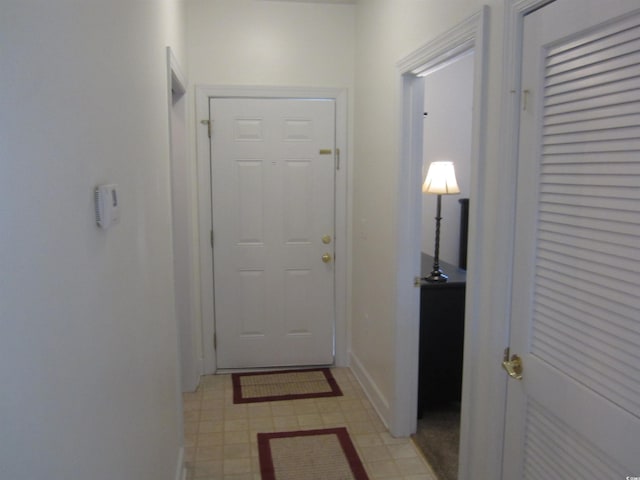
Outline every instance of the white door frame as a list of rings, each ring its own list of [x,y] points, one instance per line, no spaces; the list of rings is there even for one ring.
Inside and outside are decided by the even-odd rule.
[[[477,307],[480,271],[477,267],[478,229],[477,219],[483,201],[480,187],[484,161],[484,133],[488,7],[483,7],[477,13],[401,60],[398,65],[401,82],[402,117],[401,122],[400,180],[397,215],[398,221],[397,264],[396,345],[395,389],[390,433],[397,436],[405,436],[415,432],[417,404],[420,290],[413,285],[413,279],[420,276],[421,220],[422,203],[421,190],[423,155],[422,141],[423,81],[415,75],[420,71],[446,63],[469,49],[474,49],[474,68],[471,175],[471,200],[469,239],[470,246],[467,279],[467,312],[473,312]],[[470,362],[473,333],[477,328],[477,316],[467,315],[466,322],[463,403],[463,420],[483,408],[473,400],[479,397],[470,373],[472,366]],[[463,445],[468,434],[463,424]],[[461,453],[461,463],[465,462],[465,449]]]
[[[187,92],[187,81],[171,48],[166,46],[170,148],[171,162],[172,228],[172,236],[174,263],[174,286],[181,370],[181,391],[194,391],[198,385],[200,372],[196,327],[197,323],[196,312],[197,302],[196,298],[197,280],[195,274],[197,267],[197,256],[193,216],[195,212],[195,199],[190,190],[195,181],[195,173],[188,156],[187,107],[189,96]]]
[[[350,177],[349,173],[350,169],[349,153],[347,149],[347,90],[338,88],[238,86],[211,86],[201,85],[196,87],[196,148],[198,179],[199,242],[202,324],[203,374],[216,373],[215,349],[213,343],[214,331],[214,313],[213,256],[210,233],[212,225],[210,147],[208,132],[208,125],[200,122],[209,119],[209,97],[266,98],[333,99],[336,103],[336,148],[340,149],[340,168],[336,171],[335,226],[335,300],[336,304],[335,347],[335,366],[346,366],[348,361],[347,357],[348,341],[347,316],[350,294],[350,271],[349,266],[350,250],[349,223],[350,213],[348,196]]]
[[[466,306],[467,311],[465,337],[473,336],[475,342],[465,341],[464,364],[459,480],[469,480],[476,478],[502,478],[503,456],[506,448],[504,442],[507,378],[500,365],[503,350],[509,343],[510,326],[511,278],[513,267],[514,233],[518,143],[518,131],[520,112],[522,45],[524,17],[529,13],[555,0],[505,0],[504,33],[502,40],[503,60],[499,115],[500,119],[499,154],[494,160],[498,163],[492,170],[500,172],[499,184],[506,186],[500,193],[500,213],[502,220],[499,224],[491,222],[491,229],[481,229],[486,220],[493,218],[488,212],[493,205],[479,197],[470,214],[470,243],[476,253],[470,252],[468,280],[476,286],[468,290]],[[483,245],[499,244],[501,266],[493,272],[505,276],[496,289],[492,279],[482,282],[481,272],[490,270],[495,258],[482,259]],[[481,188],[483,179],[475,177],[471,188]],[[484,162],[483,158],[477,165],[479,176]]]

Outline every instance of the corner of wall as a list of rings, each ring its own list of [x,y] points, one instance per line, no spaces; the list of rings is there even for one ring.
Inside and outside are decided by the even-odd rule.
[[[381,420],[387,429],[389,429],[391,414],[389,402],[383,394],[371,376],[356,355],[352,352],[350,352],[350,359],[351,357],[350,367],[355,377],[363,389],[365,394],[373,406]]]

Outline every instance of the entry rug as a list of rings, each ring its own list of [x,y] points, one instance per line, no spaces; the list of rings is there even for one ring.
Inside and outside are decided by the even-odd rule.
[[[319,369],[276,371],[252,373],[240,373],[232,374],[234,404],[312,398],[343,396],[341,391],[329,368],[321,368]]]
[[[289,432],[261,433],[257,434],[262,480],[368,480],[369,478],[345,427],[335,428]]]

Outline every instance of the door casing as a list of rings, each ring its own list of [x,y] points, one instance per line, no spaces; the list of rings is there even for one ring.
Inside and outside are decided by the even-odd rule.
[[[422,153],[422,114],[424,90],[424,81],[415,75],[427,65],[431,67],[444,63],[470,49],[474,50],[474,110],[472,124],[471,196],[475,201],[471,204],[469,245],[474,245],[477,229],[475,220],[481,204],[479,184],[483,161],[483,129],[485,78],[487,6],[475,14],[398,62],[401,87],[402,115],[400,123],[401,158],[399,176],[400,182],[397,213],[398,221],[396,332],[396,360],[394,393],[395,401],[391,407],[389,428],[394,436],[407,436],[414,432],[416,427],[419,320],[419,289],[414,287],[411,281],[415,276],[420,276],[421,222],[422,199],[420,189],[423,162]],[[473,402],[473,390],[463,387],[463,420],[461,433],[463,446],[466,437],[465,422],[471,412],[482,411],[483,406]],[[474,246],[469,253],[468,285],[476,285],[480,283],[473,280],[479,271],[472,266],[476,256],[473,252]],[[467,310],[473,309],[477,303],[474,289],[470,287],[467,302]],[[466,328],[467,332],[477,329],[476,317],[470,317]],[[469,366],[465,365],[463,383],[470,383]],[[472,344],[465,341],[465,360]],[[466,461],[464,448],[461,452],[461,465]],[[468,333],[466,339],[475,338]]]
[[[203,374],[215,373],[217,369],[215,358],[214,339],[215,328],[213,291],[213,253],[211,245],[211,227],[212,229],[210,150],[208,131],[209,126],[202,121],[209,119],[209,97],[262,98],[323,98],[336,100],[336,144],[340,151],[340,167],[336,172],[335,224],[335,280],[336,298],[335,361],[336,366],[346,366],[348,362],[347,351],[348,344],[347,329],[347,318],[350,302],[350,276],[349,261],[351,249],[350,244],[350,203],[348,195],[350,182],[350,157],[347,140],[347,89],[337,88],[285,87],[247,86],[209,86],[201,85],[196,87],[196,136],[198,184],[198,210],[200,269],[200,300],[202,319],[201,335],[203,351]]]

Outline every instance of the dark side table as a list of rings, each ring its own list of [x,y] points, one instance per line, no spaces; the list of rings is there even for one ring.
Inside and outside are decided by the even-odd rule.
[[[449,278],[445,283],[431,283],[421,286],[419,376],[418,401],[418,418],[422,418],[422,411],[455,402],[459,402],[461,398],[464,332],[466,272],[456,266],[440,261],[440,267]],[[428,276],[433,266],[433,257],[423,253],[421,270],[423,278]]]

